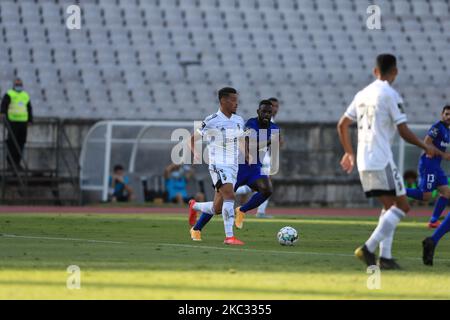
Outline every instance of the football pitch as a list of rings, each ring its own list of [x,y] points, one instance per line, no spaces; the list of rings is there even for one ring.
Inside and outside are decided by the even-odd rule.
[[[381,271],[381,289],[369,290],[367,284],[370,277],[362,263],[353,257],[353,250],[365,241],[378,222],[375,217],[359,217],[277,216],[273,219],[260,220],[249,216],[242,230],[237,231],[237,236],[247,243],[242,247],[230,247],[223,245],[223,223],[221,217],[215,217],[203,232],[203,242],[191,242],[186,215],[172,214],[134,215],[130,214],[1,214],[0,222],[0,299],[232,299],[450,299],[450,238],[444,238],[438,249],[434,267],[425,267],[421,261],[421,240],[431,232],[425,226],[426,218],[408,218],[401,222],[396,234],[393,251],[404,271]],[[275,233],[283,226],[291,226],[299,230],[300,240],[294,247],[283,247],[278,244]],[[80,267],[79,289],[68,289],[67,284],[79,283],[66,271],[71,264]]]

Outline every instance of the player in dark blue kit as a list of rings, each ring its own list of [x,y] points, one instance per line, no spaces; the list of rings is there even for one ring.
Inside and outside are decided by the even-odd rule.
[[[271,101],[267,100],[262,100],[259,105],[257,118],[249,119],[246,124],[246,129],[250,134],[248,138],[250,144],[255,143],[253,150],[257,150],[255,160],[251,164],[245,163],[239,165],[238,176],[235,191],[241,186],[246,185],[252,189],[257,191],[250,199],[247,203],[240,207],[236,208],[235,213],[235,224],[238,229],[242,228],[245,217],[245,213],[253,209],[258,207],[268,199],[273,194],[273,188],[269,176],[269,172],[264,172],[262,163],[271,141],[273,135],[278,135],[279,142],[279,127],[271,121],[273,110]],[[264,154],[260,155],[261,148]],[[264,133],[260,130],[267,130]]]
[[[441,239],[446,233],[450,232],[450,215],[449,213],[442,223],[437,225],[437,229],[431,237],[424,239],[422,243],[423,247],[423,257],[422,255],[423,263],[426,265],[432,266],[434,257],[435,249]],[[432,137],[435,136],[439,137],[441,142],[440,147],[444,148],[449,145],[450,137],[449,139],[450,132],[449,128],[450,124],[450,104],[449,106],[444,107],[442,115],[442,120],[438,126],[433,126],[429,133]],[[436,208],[435,211],[436,215],[433,214],[434,221],[437,221],[441,213],[446,206],[442,203],[442,209],[440,212],[436,212]],[[444,177],[440,177],[439,180],[444,186]],[[440,189],[441,197],[438,201],[437,207],[443,195]],[[448,191],[449,187],[445,183],[446,190]],[[439,182],[437,185],[439,186]]]
[[[419,172],[420,176],[418,189],[407,189],[407,196],[414,199],[422,201],[428,201],[432,198],[432,193],[436,188],[439,192],[440,196],[436,203],[432,217],[428,224],[430,228],[437,228],[440,224],[438,220],[445,208],[450,198],[450,189],[448,186],[448,181],[447,176],[441,166],[442,157],[438,156],[430,158],[424,153],[419,160]],[[441,151],[445,152],[447,147],[450,145],[450,106],[445,106],[442,111],[442,116],[441,120],[433,125],[429,130],[424,143],[432,144]],[[446,158],[445,160],[450,160]]]
[[[273,188],[267,172],[263,172],[263,168],[262,161],[264,157],[264,153],[271,145],[272,136],[279,141],[279,127],[271,121],[272,115],[272,103],[268,100],[264,100],[260,102],[257,113],[259,117],[250,119],[246,122],[246,131],[248,134],[246,141],[247,150],[252,156],[246,159],[245,163],[239,165],[238,175],[235,190],[241,186],[247,185],[256,192],[246,204],[236,209],[235,224],[238,229],[242,228],[246,212],[256,208],[268,199],[273,194]],[[194,231],[200,232],[203,228],[210,220],[214,214],[220,214],[220,212],[212,212],[212,207],[211,203],[197,203],[191,200],[190,205],[190,221],[197,211],[202,211],[202,214],[193,228]],[[262,155],[258,152],[254,156],[252,151],[258,151],[263,150]]]

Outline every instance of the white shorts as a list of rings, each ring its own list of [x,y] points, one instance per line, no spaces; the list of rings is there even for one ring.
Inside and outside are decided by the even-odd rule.
[[[397,196],[401,196],[406,195],[406,191],[402,175],[401,175],[394,162],[395,161],[390,160],[388,164],[384,170],[364,171],[360,171],[359,174],[363,189],[367,197],[377,197],[385,195]]]
[[[212,180],[214,188],[217,190],[223,185],[228,183],[232,183],[234,189],[234,187],[237,181],[238,167],[223,166],[215,165],[211,165],[209,168],[210,173]]]

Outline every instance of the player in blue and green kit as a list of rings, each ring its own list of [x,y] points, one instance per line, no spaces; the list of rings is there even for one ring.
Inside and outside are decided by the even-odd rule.
[[[433,191],[437,189],[440,194],[435,206],[432,217],[428,224],[430,228],[436,228],[440,226],[439,218],[444,210],[450,199],[450,190],[447,177],[441,166],[442,157],[438,156],[430,158],[424,153],[419,160],[419,187],[416,189],[407,189],[407,196],[414,199],[422,201],[429,201],[432,197]],[[433,125],[429,130],[424,143],[432,144],[441,151],[445,152],[447,147],[450,145],[450,105],[443,107],[441,120]]]
[[[269,172],[264,172],[262,162],[265,154],[257,153],[256,157],[249,159],[239,165],[238,175],[235,190],[244,185],[248,186],[256,192],[247,203],[235,210],[235,224],[238,229],[242,228],[246,212],[256,208],[263,203],[272,195],[273,189],[269,176]],[[248,134],[246,146],[248,151],[262,149],[267,151],[271,144],[272,137],[277,135],[279,140],[279,127],[271,121],[272,113],[272,105],[270,100],[264,100],[260,102],[258,109],[258,117],[249,119],[246,124],[246,131]],[[210,220],[214,214],[220,214],[220,212],[213,212],[213,207],[212,202],[202,203],[197,203],[191,200],[190,205],[190,222],[197,212],[201,210],[202,214],[194,226],[193,231],[198,233],[193,240],[198,241],[201,239],[200,232],[203,228]],[[252,149],[253,145],[257,148]]]

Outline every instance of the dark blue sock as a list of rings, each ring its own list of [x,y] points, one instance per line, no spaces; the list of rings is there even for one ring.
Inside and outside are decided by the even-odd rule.
[[[242,206],[241,206],[240,210],[243,212],[246,212],[258,207],[267,200],[267,197],[264,196],[260,193],[258,192],[254,194],[249,201]]]
[[[448,199],[440,196],[435,205],[435,206],[432,217],[430,221],[430,222],[434,223],[434,222],[438,221],[448,202]]]
[[[422,201],[423,199],[423,192],[421,190],[417,189],[406,189],[407,196],[410,198],[411,198]]]
[[[195,226],[192,228],[197,231],[201,231],[206,224],[212,219],[213,215],[208,214],[206,213],[202,213],[200,217],[197,221]]]
[[[436,245],[437,245],[440,240],[446,233],[450,231],[450,214],[448,214],[446,218],[445,218],[443,222],[434,233],[432,237],[431,237]]]

